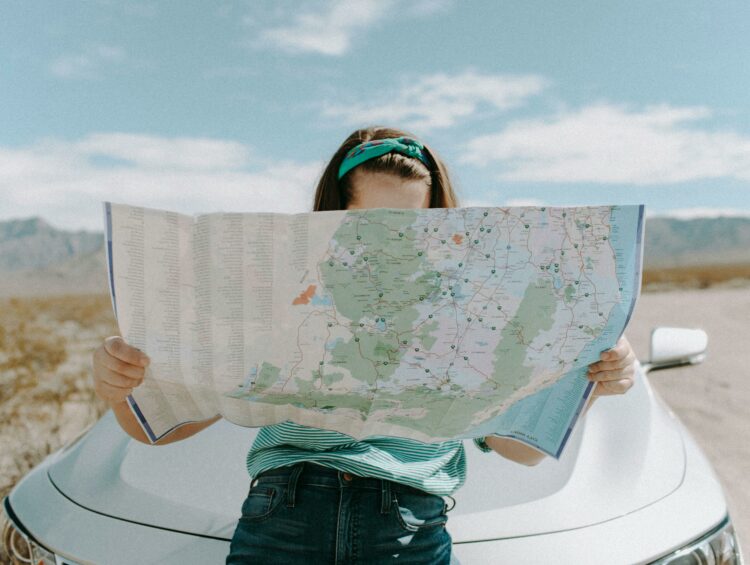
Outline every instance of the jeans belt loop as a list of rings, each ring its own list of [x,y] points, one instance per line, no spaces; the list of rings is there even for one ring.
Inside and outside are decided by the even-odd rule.
[[[298,480],[304,468],[304,462],[301,462],[292,469],[289,479],[287,491],[286,496],[286,506],[292,508],[295,506],[296,491]]]
[[[390,481],[381,478],[381,514],[389,514],[391,509],[391,485]]]
[[[447,502],[444,503],[444,513],[446,513],[450,512],[454,508],[456,504],[456,499],[449,495],[445,495],[452,503],[449,507]]]

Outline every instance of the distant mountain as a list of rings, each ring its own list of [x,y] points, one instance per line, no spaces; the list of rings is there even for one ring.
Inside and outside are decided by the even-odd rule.
[[[108,293],[106,277],[103,238],[102,232],[70,231],[56,229],[41,218],[35,217],[27,219],[0,222],[0,296],[36,296],[57,294]]]
[[[56,229],[40,218],[0,222],[0,297],[78,293],[108,293],[102,232],[74,232]],[[706,218],[687,220],[659,217],[646,219],[644,268],[738,264],[750,265],[750,218]]]
[[[72,232],[56,229],[39,217],[0,222],[0,274],[31,269],[46,268],[63,262],[69,259],[96,251],[104,245],[102,233],[81,231]]]
[[[661,217],[647,219],[645,225],[645,240],[644,263],[646,268],[655,267],[669,267],[737,264],[750,264],[750,218],[742,217],[699,218],[689,220]]]

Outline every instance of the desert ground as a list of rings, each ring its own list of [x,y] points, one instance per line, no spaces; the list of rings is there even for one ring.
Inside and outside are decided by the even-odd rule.
[[[0,299],[0,498],[6,494],[21,477],[48,454],[56,450],[98,419],[107,407],[93,393],[91,373],[91,354],[105,336],[117,333],[108,295],[80,295],[60,297]],[[626,334],[641,359],[648,359],[650,331],[657,326],[701,327],[709,333],[708,357],[702,365],[657,372],[650,379],[654,387],[693,434],[713,464],[725,490],[733,520],[747,554],[750,544],[750,410],[750,348],[747,343],[750,326],[750,280],[718,283],[707,289],[675,289],[673,285],[655,280],[641,296]],[[714,285],[710,282],[693,286]]]

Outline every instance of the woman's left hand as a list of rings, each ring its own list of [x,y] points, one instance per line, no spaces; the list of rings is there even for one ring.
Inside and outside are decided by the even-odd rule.
[[[636,355],[626,337],[622,336],[612,349],[602,352],[599,361],[590,365],[587,377],[597,383],[592,392],[592,397],[618,394],[622,394],[628,391],[634,383]]]

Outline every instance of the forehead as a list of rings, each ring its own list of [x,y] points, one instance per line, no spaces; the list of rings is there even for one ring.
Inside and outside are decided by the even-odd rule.
[[[422,179],[405,178],[391,173],[365,171],[361,169],[357,169],[352,172],[351,181],[351,185],[354,189],[367,187],[368,188],[388,190],[407,190],[412,191],[421,189],[424,190],[429,190],[429,185],[427,181]]]
[[[401,208],[425,208],[429,206],[431,192],[427,183],[421,179],[407,179],[391,174],[365,172],[361,174],[352,176],[352,191],[347,208],[378,208],[382,207]]]

